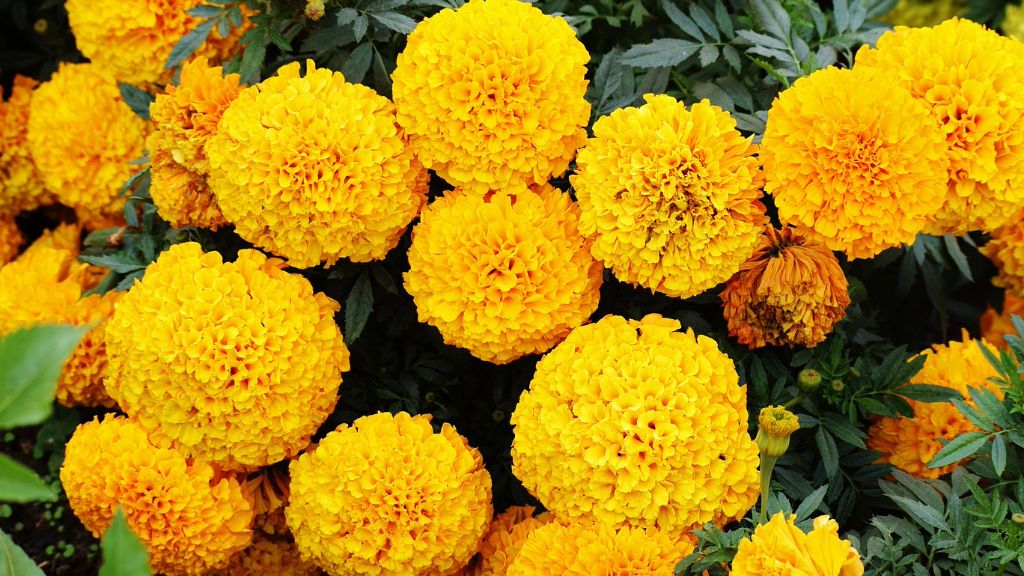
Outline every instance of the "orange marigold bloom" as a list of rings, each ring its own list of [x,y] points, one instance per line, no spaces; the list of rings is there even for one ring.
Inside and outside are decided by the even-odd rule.
[[[78,300],[54,321],[68,323],[77,326],[84,326],[95,323],[94,327],[84,335],[65,365],[56,388],[56,400],[61,404],[67,406],[82,406],[115,408],[116,404],[105,389],[104,382],[107,372],[106,340],[104,333],[106,323],[113,314],[115,305],[122,292],[111,291],[102,295],[92,294]]]
[[[24,240],[19,228],[13,217],[7,216],[0,214],[0,266],[12,261],[18,254]]]
[[[319,576],[323,572],[313,564],[302,559],[294,543],[286,539],[272,539],[257,533],[252,542],[246,549],[234,555],[226,567],[210,573],[206,576]]]
[[[998,268],[998,273],[992,280],[993,285],[1005,288],[1010,292],[1024,294],[1024,209],[992,233],[990,241],[981,248],[980,252],[988,257]]]
[[[430,204],[413,233],[413,241],[409,253],[410,270],[405,274],[405,287],[415,300],[420,321],[438,327],[446,343],[468,349],[476,357],[501,365],[529,354],[544,352],[565,338],[572,329],[585,322],[597,307],[604,268],[589,253],[590,244],[578,231],[579,209],[569,196],[546,184],[531,190],[523,184],[483,196],[456,189]]]
[[[729,279],[753,251],[762,227],[767,223],[760,199],[762,179],[755,154],[757,147],[737,131],[731,115],[705,100],[688,108],[668,95],[646,95],[643,107],[618,109],[594,124],[594,136],[579,153],[577,172],[572,180],[582,212],[580,231],[595,239],[591,253],[610,268],[618,279],[672,296],[684,298],[699,294]]]
[[[456,10],[445,9],[417,24],[397,62],[393,90],[399,121],[408,134],[412,148],[421,162],[455,185],[480,194],[518,184],[541,184],[565,172],[577,149],[585,142],[591,105],[585,100],[587,51],[565,19],[548,15],[528,3],[515,0],[472,0]]]
[[[494,518],[489,527],[480,546],[478,554],[470,565],[463,570],[464,576],[506,576],[512,564],[530,533],[534,530],[552,521],[552,516],[547,513],[535,517],[533,506],[513,506]]]
[[[175,244],[146,269],[145,276],[122,297],[106,330],[109,364],[107,389],[124,411],[152,436],[154,442],[162,446],[174,445],[188,455],[203,459],[230,471],[257,468],[291,457],[308,445],[310,438],[335,407],[342,372],[349,370],[349,356],[334,318],[339,304],[314,289],[306,278],[283,271],[285,264],[254,250],[241,250],[235,263],[224,263],[219,252],[204,253],[198,243]]]
[[[38,84],[36,80],[16,74],[9,98],[5,101],[2,87],[0,87],[0,214],[15,215],[22,211],[34,209],[40,205],[53,202],[52,195],[46,191],[43,180],[32,159],[28,143],[28,131],[31,103],[34,89]]]
[[[233,554],[245,548],[251,541],[252,510],[235,478],[221,476],[208,464],[191,460],[177,450],[161,447],[151,442],[143,429],[131,420],[107,414],[102,421],[95,419],[79,426],[68,443],[60,478],[72,509],[85,526],[98,538],[109,525],[118,506],[123,508],[128,525],[147,548],[151,565],[155,572],[169,576],[206,574],[209,570],[225,564]]]
[[[928,403],[909,400],[914,412],[914,417],[881,418],[869,429],[868,448],[881,453],[880,462],[887,462],[909,474],[923,478],[937,478],[950,472],[962,462],[929,469],[928,464],[943,446],[943,441],[949,441],[964,433],[979,431],[951,402]],[[968,404],[973,405],[968,392],[968,387],[987,389],[1001,398],[1002,390],[987,379],[997,374],[980,349],[979,344],[987,347],[995,354],[999,354],[987,341],[970,339],[964,330],[963,341],[951,341],[944,345],[937,345],[921,353],[926,358],[923,368],[908,382],[938,385],[958,391],[965,397]]]
[[[802,232],[788,227],[779,230],[767,226],[752,256],[728,282],[720,295],[730,335],[751,348],[758,348],[768,345],[813,347],[825,340],[835,324],[844,318],[846,308],[850,303],[846,278],[833,252],[822,244],[808,239]]]
[[[828,67],[799,80],[779,95],[770,108],[760,153],[767,181],[765,189],[773,195],[782,223],[796,225],[809,240],[823,243],[830,249],[845,252],[850,259],[874,257],[884,249],[913,241],[945,196],[945,175],[948,164],[943,135],[924,104],[914,98],[894,77],[882,71]]]
[[[761,576],[774,575],[799,576],[863,576],[864,566],[857,551],[848,540],[841,540],[838,534],[839,528],[837,523],[827,516],[820,516],[813,521],[813,529],[806,534],[795,525],[796,516],[792,515],[787,519],[782,512],[777,512],[768,523],[757,526],[752,536],[742,540],[732,563],[730,571],[731,576]]]
[[[1006,343],[1003,338],[1007,335],[1017,335],[1017,331],[1012,322],[1012,316],[1015,315],[1024,318],[1024,300],[1011,291],[1007,290],[1004,295],[1002,313],[998,313],[995,309],[989,306],[980,319],[981,338],[1001,348],[1005,347]]]
[[[566,525],[551,523],[534,530],[529,534],[508,571],[508,576],[547,576],[556,574],[562,576],[629,575],[673,576],[676,564],[694,550],[692,537],[677,538],[656,530],[625,527],[617,529],[605,524],[576,524]]]
[[[940,126],[949,162],[944,202],[921,199],[931,212],[937,212],[934,223],[927,227],[926,232],[963,234],[971,230],[991,231],[1008,220],[1024,201],[1024,45],[969,20],[953,18],[931,28],[910,28],[899,26],[881,36],[876,48],[862,47],[856,55],[856,69],[885,71],[896,76],[896,81],[929,109],[935,123]],[[923,128],[917,127],[905,137],[918,138]],[[841,89],[831,86],[830,93],[839,93]]]
[[[60,202],[75,209],[84,225],[93,229],[106,226],[120,217],[125,198],[120,194],[121,187],[135,169],[130,162],[142,156],[148,127],[123,101],[117,84],[94,64],[69,64],[63,63],[51,79],[40,86],[32,98],[28,140],[34,161],[42,173],[47,187]]]

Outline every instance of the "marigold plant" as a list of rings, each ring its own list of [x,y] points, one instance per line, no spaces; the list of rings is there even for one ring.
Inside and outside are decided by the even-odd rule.
[[[18,75],[14,78],[9,97],[4,101],[4,89],[0,86],[0,176],[0,215],[13,216],[24,210],[30,210],[53,201],[52,195],[47,192],[43,183],[42,176],[33,162],[28,142],[28,128],[33,91],[38,84],[36,80]]]
[[[578,328],[539,362],[529,389],[523,393],[512,417],[515,437],[512,445],[513,471],[526,487],[560,522],[571,523],[592,518],[611,526],[655,527],[676,538],[709,522],[720,525],[745,515],[759,494],[757,446],[747,432],[746,388],[740,386],[734,364],[710,338],[679,331],[680,322],[653,314],[635,322],[618,316],[607,316],[596,323]]]
[[[839,528],[837,523],[827,516],[820,516],[813,521],[813,528],[809,533],[805,533],[795,525],[796,515],[787,518],[782,512],[778,512],[766,523],[756,527],[752,536],[741,541],[730,571],[731,576],[761,576],[777,574],[791,576],[860,576],[864,574],[864,567],[858,553],[848,540],[841,540],[838,534]]]
[[[566,337],[571,330],[587,320],[598,304],[604,268],[590,254],[590,243],[578,233],[579,209],[569,196],[547,185],[530,190],[524,185],[481,196],[460,189],[446,194],[427,207],[413,233],[413,241],[409,253],[410,270],[405,274],[405,287],[414,299],[420,320],[437,327],[447,343],[466,348],[476,357],[501,365],[528,354],[545,352]]]
[[[754,154],[758,147],[738,132],[730,114],[704,100],[688,108],[668,95],[646,95],[643,107],[619,109],[595,122],[593,136],[579,154],[577,172],[572,180],[582,212],[580,230],[595,239],[591,253],[610,268],[619,280],[684,299],[709,289],[731,277],[754,250],[762,227],[767,223],[759,198],[762,180]]]
[[[253,250],[241,250],[235,263],[224,263],[219,252],[204,253],[197,243],[185,243],[171,247],[146,269],[145,276],[122,297],[106,329],[109,370],[106,388],[119,404],[160,445],[172,444],[184,453],[232,470],[261,467],[292,456],[307,446],[312,435],[335,406],[342,373],[349,369],[349,356],[333,314],[340,308],[334,300],[314,291],[307,279],[283,271],[284,263]]]
[[[565,172],[577,149],[584,143],[591,106],[584,97],[587,87],[586,70],[589,54],[565,19],[543,14],[539,9],[519,0],[472,0],[456,10],[446,9],[420,23],[408,38],[407,46],[397,59],[393,90],[399,119],[420,162],[456,186],[481,193],[523,183],[540,185]]]
[[[492,517],[491,480],[480,455],[450,424],[443,424],[436,434],[428,416],[411,416],[404,412],[394,415],[383,413],[358,418],[351,426],[342,425],[322,439],[316,448],[291,463],[291,497],[285,514],[301,554],[334,576],[399,574],[416,575],[452,574],[466,565],[477,549]]]
[[[0,214],[0,266],[12,261],[18,255],[24,239],[16,222],[13,217],[7,216]]]

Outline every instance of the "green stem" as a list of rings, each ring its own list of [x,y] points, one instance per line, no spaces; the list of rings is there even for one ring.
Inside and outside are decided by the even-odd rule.
[[[761,502],[761,523],[767,522],[768,518],[767,512],[768,502],[768,495],[770,491],[771,477],[777,458],[763,458],[761,463],[760,478]]]
[[[796,406],[801,402],[807,397],[807,393],[801,390],[797,395],[785,404],[782,406],[787,409],[790,409]]]

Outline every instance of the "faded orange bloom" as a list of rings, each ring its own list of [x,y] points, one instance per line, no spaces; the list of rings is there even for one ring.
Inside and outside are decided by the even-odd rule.
[[[795,525],[795,515],[786,518],[783,513],[777,512],[768,523],[756,527],[753,536],[742,540],[731,567],[731,576],[759,576],[776,575],[799,576],[861,576],[865,571],[858,553],[848,540],[841,540],[838,535],[839,525],[827,516],[820,516],[814,520],[811,532],[806,534]]]
[[[1024,299],[1007,289],[1005,294],[1001,313],[997,312],[993,307],[989,306],[981,317],[980,322],[981,337],[998,347],[1005,347],[1006,343],[1003,338],[1006,334],[1015,335],[1017,331],[1010,318],[1014,315],[1024,317]]]

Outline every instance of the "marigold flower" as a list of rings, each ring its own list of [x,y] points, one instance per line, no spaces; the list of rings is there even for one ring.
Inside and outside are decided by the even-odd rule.
[[[757,147],[735,129],[735,122],[728,113],[704,100],[689,108],[667,95],[645,95],[646,104],[638,108],[624,108],[598,120],[594,126],[594,136],[579,153],[577,171],[572,180],[582,212],[580,228],[584,234],[596,238],[591,253],[611,268],[618,279],[672,296],[684,298],[694,296],[730,278],[753,252],[762,227],[767,222],[759,199],[762,180],[754,154]]]
[[[579,209],[569,196],[547,185],[529,190],[525,185],[482,196],[458,190],[446,194],[427,207],[414,231],[409,255],[410,269],[405,275],[405,287],[415,300],[420,321],[438,327],[446,343],[468,349],[475,357],[502,365],[528,354],[545,352],[566,337],[571,330],[587,320],[597,307],[604,268],[590,256],[590,243],[578,233]]]
[[[204,253],[196,242],[174,245],[145,270],[145,276],[122,297],[106,329],[109,366],[107,389],[120,405],[160,446],[173,445],[188,455],[203,459],[229,471],[266,466],[297,454],[335,407],[342,372],[349,370],[349,356],[334,318],[338,303],[314,290],[306,278],[283,271],[284,263],[253,250],[241,250],[235,263],[224,263],[219,252]]]
[[[121,187],[133,172],[130,162],[143,155],[147,125],[123,101],[117,84],[93,64],[61,64],[57,72],[37,89],[32,99],[28,139],[34,162],[42,173],[47,187],[61,203],[76,209],[80,220],[88,229],[103,227],[119,216],[125,199],[120,193]]]
[[[420,162],[457,186],[480,193],[522,183],[541,184],[565,172],[577,149],[585,142],[591,107],[585,98],[587,51],[565,19],[547,15],[528,3],[514,0],[472,0],[456,10],[446,9],[418,24],[399,57],[393,76],[393,93],[400,121]]]
[[[1024,98],[1024,46],[969,20],[954,18],[931,28],[898,28],[881,36],[875,49],[865,47],[857,52],[855,68],[884,71],[896,76],[899,84],[909,90],[916,100],[927,105],[943,136],[949,161],[945,200],[937,210],[934,223],[926,228],[927,232],[963,234],[971,230],[991,231],[1008,220],[1024,201]],[[921,137],[923,121],[904,137],[913,140]],[[941,202],[919,198],[932,213]],[[829,95],[842,91],[833,85],[829,87]],[[898,202],[905,205],[910,195]]]
[[[359,418],[350,426],[343,424],[291,464],[291,497],[285,514],[301,554],[334,576],[395,574],[420,575],[452,574],[466,565],[476,551],[491,519],[491,481],[480,455],[450,424],[443,424],[439,433],[434,433],[429,416],[381,413]]]
[[[782,456],[788,448],[790,436],[799,429],[799,422],[796,416],[782,406],[768,406],[761,410],[758,417],[758,433],[756,439],[762,459],[766,457],[777,458]]]
[[[1016,4],[1007,4],[1005,8],[1005,15],[1001,25],[1002,30],[1008,36],[1024,41],[1024,5]]]
[[[690,537],[679,539],[657,530],[626,527],[616,529],[604,524],[577,524],[565,525],[551,523],[531,531],[508,571],[508,576],[545,576],[555,574],[569,576],[589,576],[599,574],[640,574],[654,576],[673,576],[675,565],[695,548]]]
[[[747,432],[746,388],[741,386],[733,364],[712,339],[679,330],[680,322],[653,314],[637,321],[609,315],[594,324],[578,327],[539,362],[529,389],[523,393],[511,420],[514,427],[513,471],[526,487],[560,522],[569,523],[591,518],[611,526],[626,525],[658,529],[676,537],[710,522],[720,525],[743,516],[758,498],[758,448]]]
[[[865,570],[858,553],[848,540],[840,540],[838,524],[827,516],[820,516],[814,520],[811,532],[806,534],[795,525],[796,516],[792,515],[787,519],[782,512],[777,512],[768,523],[756,527],[753,536],[742,540],[732,563],[730,572],[731,576],[764,576],[770,574],[784,574],[792,576],[862,576]]]
[[[83,290],[83,285],[87,278],[87,265],[77,262],[74,254],[65,250],[33,245],[16,259],[0,268],[0,336],[18,329],[38,324],[58,322],[78,300]]]
[[[245,575],[256,576],[318,576],[323,573],[315,565],[302,559],[295,544],[285,539],[272,539],[257,533],[252,542],[247,548],[233,556],[226,567],[212,572],[207,576],[241,576]]]
[[[886,248],[913,241],[945,196],[944,181],[948,164],[942,134],[925,105],[898,84],[896,78],[881,71],[860,69],[845,70],[829,67],[798,80],[772,103],[760,151],[767,182],[765,189],[773,195],[782,223],[796,225],[807,239],[845,253],[850,258],[871,258]]]
[[[102,295],[92,294],[79,299],[60,316],[52,321],[81,326],[96,323],[83,337],[65,364],[56,388],[56,401],[65,406],[82,406],[115,408],[115,403],[106,390],[104,384],[107,368],[106,340],[104,332],[106,323],[113,314],[115,304],[122,293],[113,291]]]
[[[52,195],[47,192],[44,186],[42,176],[33,162],[28,143],[28,128],[33,90],[38,84],[36,80],[16,74],[9,98],[5,101],[2,87],[0,87],[0,172],[3,176],[0,180],[0,214],[13,216],[24,210],[30,210],[53,201]]]
[[[224,113],[215,136],[208,141],[206,150],[211,166],[210,184],[223,212],[241,237],[288,260],[291,266],[305,268],[325,262],[330,266],[343,257],[359,263],[383,258],[395,245],[426,199],[427,175],[406,144],[403,133],[394,119],[394,105],[365,86],[347,83],[340,73],[317,68],[308,60],[306,75],[301,77],[299,62],[280,67],[277,75],[242,91]]]
[[[825,340],[835,324],[845,317],[845,311],[850,302],[846,278],[833,252],[820,243],[810,240],[800,231],[789,228],[778,230],[768,226],[759,240],[754,253],[726,285],[721,295],[730,335],[751,348],[758,348],[768,345],[813,347]]]
[[[466,576],[507,576],[511,566],[530,533],[534,530],[552,521],[551,514],[545,513],[535,518],[533,506],[514,506],[494,518],[489,527],[480,546],[478,555],[462,573]]]
[[[914,411],[914,417],[880,418],[869,430],[867,447],[882,454],[879,462],[886,462],[912,475],[922,478],[937,478],[950,472],[964,461],[937,468],[929,468],[928,464],[943,446],[943,441],[950,441],[962,434],[980,430],[951,403],[928,403],[908,400]],[[921,354],[926,358],[923,368],[910,380],[910,384],[924,383],[942,386],[961,392],[968,404],[973,405],[968,392],[968,387],[987,389],[1001,398],[1002,390],[987,380],[997,374],[980,349],[979,344],[987,347],[995,354],[999,354],[987,341],[970,339],[964,330],[963,341],[951,341],[944,345],[935,345]]]
[[[991,240],[981,248],[980,252],[986,256],[994,263],[998,270],[998,274],[991,281],[996,286],[1006,288],[1008,292],[1024,294],[1024,210],[1022,210],[1002,226],[995,230],[991,235]]]
[[[67,445],[60,478],[73,511],[94,536],[100,537],[109,525],[118,506],[123,508],[128,525],[146,546],[154,572],[169,575],[199,575],[227,562],[233,554],[245,548],[251,540],[252,511],[235,479],[218,475],[210,465],[189,459],[176,450],[152,443],[143,429],[131,420],[107,414],[102,421],[95,419],[78,427]]]
[[[13,217],[0,215],[0,267],[14,259],[18,254],[24,240],[19,228]]]
[[[981,338],[1000,348],[1007,347],[1003,336],[1010,335],[1017,335],[1017,331],[1012,322],[1012,316],[1015,315],[1024,318],[1024,298],[1019,297],[1008,289],[1004,295],[1002,313],[998,313],[995,309],[989,306],[980,319]]]

